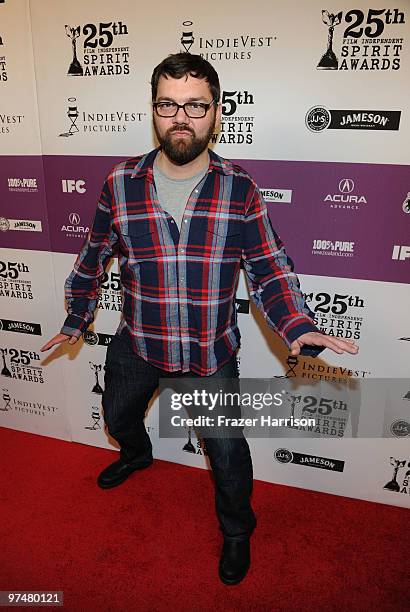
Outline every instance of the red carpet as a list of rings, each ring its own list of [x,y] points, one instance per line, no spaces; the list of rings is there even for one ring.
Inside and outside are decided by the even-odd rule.
[[[409,510],[255,481],[253,504],[259,522],[252,541],[252,567],[244,582],[236,586],[225,586],[218,580],[217,571],[221,542],[213,504],[213,483],[206,471],[157,460],[151,468],[135,474],[119,488],[102,491],[95,485],[98,472],[118,456],[115,452],[0,428],[2,459],[0,478],[1,519],[0,524],[0,590],[64,590],[64,609],[71,611],[181,611],[232,610],[308,612],[351,610],[367,611],[376,606],[379,612],[409,610],[410,588],[408,561],[410,547]]]

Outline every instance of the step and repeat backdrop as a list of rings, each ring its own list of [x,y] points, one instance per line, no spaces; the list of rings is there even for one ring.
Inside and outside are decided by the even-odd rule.
[[[253,175],[263,192],[273,225],[285,243],[319,328],[336,337],[354,339],[361,347],[357,357],[324,351],[319,358],[291,357],[250,301],[242,270],[235,304],[243,342],[239,353],[241,377],[302,379],[306,395],[309,384],[332,383],[337,390],[347,381],[387,381],[363,399],[372,434],[359,435],[361,428],[347,426],[349,418],[341,402],[322,400],[309,412],[318,418],[313,435],[250,438],[255,478],[410,508],[410,231],[410,131],[408,102],[410,98],[410,7],[405,0],[326,3],[310,0],[295,8],[278,1],[255,0],[252,4],[228,0],[214,12],[208,4],[194,8],[181,1],[141,5],[130,0],[49,1],[41,0],[0,0],[0,333],[1,365],[0,426],[107,448],[116,448],[105,432],[101,403],[106,348],[120,323],[122,297],[117,261],[111,261],[102,279],[95,321],[75,347],[62,346],[45,354],[38,349],[60,330],[65,317],[63,284],[91,227],[98,197],[106,175],[116,162],[149,151],[156,145],[151,125],[150,80],[153,69],[167,54],[182,51],[200,54],[212,63],[221,77],[223,117],[220,133],[214,135],[212,146],[218,154],[236,161]],[[207,469],[205,446],[190,429],[182,439],[159,437],[157,395],[153,400],[146,420],[157,458]],[[292,407],[292,415],[306,413],[306,401]]]

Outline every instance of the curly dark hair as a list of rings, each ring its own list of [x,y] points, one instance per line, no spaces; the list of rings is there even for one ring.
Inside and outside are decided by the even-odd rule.
[[[158,83],[161,76],[169,77],[178,79],[189,75],[199,79],[206,78],[213,98],[217,103],[220,98],[220,87],[219,78],[217,72],[209,62],[199,55],[182,52],[183,53],[172,54],[163,60],[154,70],[151,78],[152,100],[155,101],[157,94]]]

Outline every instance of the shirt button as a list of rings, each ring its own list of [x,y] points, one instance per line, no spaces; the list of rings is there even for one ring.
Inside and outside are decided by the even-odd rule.
[[[195,193],[199,193],[199,190],[197,189],[195,189]]]
[[[185,252],[184,249],[181,248],[180,251],[180,253],[184,253]]]
[[[184,219],[184,223],[187,223],[189,221],[186,219]]]
[[[171,223],[175,223],[176,222],[172,219],[171,218]]]

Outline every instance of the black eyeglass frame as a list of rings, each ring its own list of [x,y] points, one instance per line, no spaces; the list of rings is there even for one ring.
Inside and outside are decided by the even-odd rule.
[[[197,119],[204,118],[208,112],[209,108],[217,101],[214,98],[210,103],[192,102],[187,102],[182,105],[180,105],[173,101],[169,100],[169,101],[165,100],[158,102],[153,102],[152,105],[158,116],[162,118],[172,118],[176,116],[180,108],[182,108],[185,114],[190,118]],[[158,111],[158,106],[165,103],[172,104],[176,107],[175,113],[172,115],[160,115]],[[185,107],[192,104],[196,104],[204,109],[204,114],[199,117],[197,116],[192,116],[188,114]]]

